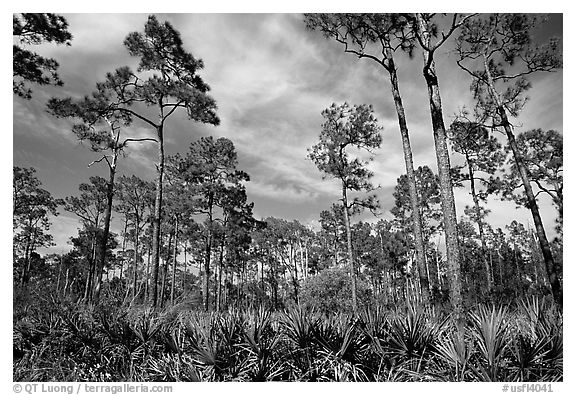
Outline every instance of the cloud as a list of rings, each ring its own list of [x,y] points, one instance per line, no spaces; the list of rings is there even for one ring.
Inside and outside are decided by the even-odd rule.
[[[321,209],[328,209],[339,197],[340,188],[336,180],[323,180],[322,175],[307,157],[307,149],[317,142],[322,120],[320,113],[332,103],[372,104],[383,131],[383,143],[370,167],[375,173],[373,181],[383,187],[377,192],[386,215],[393,204],[392,192],[398,178],[405,170],[401,141],[387,74],[379,64],[346,54],[338,43],[324,38],[320,33],[306,30],[300,14],[161,14],[159,20],[169,20],[180,33],[186,49],[205,62],[200,75],[212,88],[210,93],[217,102],[221,124],[217,127],[188,121],[184,112],[176,112],[168,121],[165,135],[166,155],[186,152],[191,142],[203,136],[227,137],[233,141],[238,152],[239,166],[250,174],[252,181],[247,184],[249,199],[254,199],[256,213],[306,221],[315,221]],[[48,97],[80,96],[90,93],[107,72],[124,65],[136,67],[137,59],[129,55],[122,43],[129,31],[143,31],[147,14],[66,14],[74,38],[71,46],[41,45],[38,51],[59,61],[64,87],[34,87],[34,100],[13,99],[14,161],[23,166],[34,164],[42,169],[39,173],[47,189],[66,195],[77,193],[77,185],[95,173],[106,177],[105,167],[85,167],[94,157],[87,147],[79,147],[68,121],[54,119],[43,111]],[[437,172],[436,160],[426,87],[422,74],[422,60],[418,53],[413,60],[399,53],[396,59],[414,158],[414,166],[427,165]],[[530,99],[518,122],[525,128],[562,129],[562,72],[542,75],[534,80]],[[449,48],[438,54],[437,66],[444,109],[444,122],[449,126],[452,114],[471,101],[468,77],[445,55]],[[131,143],[119,164],[120,174],[135,174],[147,180],[155,179],[156,147],[155,143]],[[512,217],[523,214],[497,199],[488,203],[493,212],[489,218],[496,224],[508,223]],[[148,126],[136,121],[122,133],[126,136],[154,136],[153,132]],[[455,191],[458,214],[462,214],[464,205],[471,204],[467,191]],[[552,218],[547,202],[543,202],[543,213]],[[63,215],[55,219],[69,224]],[[69,232],[62,224],[61,232]]]
[[[544,130],[554,129],[562,132],[563,128],[563,115],[562,111],[563,99],[563,73],[560,69],[558,72],[541,74],[538,79],[534,82],[532,88],[527,93],[529,99],[519,118],[519,122],[521,126],[520,130],[523,131],[540,128]]]
[[[54,246],[47,248],[42,248],[38,249],[39,253],[43,254],[47,252],[54,253],[65,253],[71,250],[72,246],[69,242],[70,237],[77,236],[77,229],[81,228],[82,226],[77,218],[72,217],[67,214],[62,214],[51,219],[52,225],[49,232],[53,237]]]
[[[70,123],[55,118],[46,113],[45,109],[34,102],[20,99],[15,99],[13,105],[13,129],[15,134],[33,134],[45,141],[58,142],[61,144],[68,144],[72,142],[77,142],[77,138],[71,131],[71,127]]]
[[[249,196],[254,195],[261,197],[270,198],[280,202],[295,203],[299,203],[306,202],[317,199],[319,194],[314,192],[307,191],[301,188],[296,187],[293,185],[275,185],[268,183],[251,182],[246,185],[247,192]]]

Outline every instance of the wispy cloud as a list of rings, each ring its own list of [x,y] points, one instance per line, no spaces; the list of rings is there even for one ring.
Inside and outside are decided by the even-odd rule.
[[[322,180],[322,175],[307,157],[307,149],[317,142],[322,122],[321,111],[332,103],[372,104],[383,129],[383,143],[370,166],[375,173],[374,183],[383,186],[377,193],[385,213],[393,204],[392,192],[398,177],[405,172],[401,141],[387,74],[376,63],[345,54],[339,44],[326,39],[319,33],[306,30],[300,14],[165,14],[157,16],[161,20],[169,20],[180,33],[186,49],[204,61],[205,67],[200,74],[212,89],[210,93],[216,100],[221,123],[218,127],[189,122],[184,113],[175,113],[168,122],[166,130],[166,154],[185,153],[192,141],[207,135],[230,138],[237,148],[240,166],[250,174],[252,181],[247,184],[249,199],[254,200],[256,213],[315,222],[320,210],[329,208],[339,197],[339,186],[335,180]],[[79,147],[68,121],[54,119],[44,112],[45,101],[51,96],[82,96],[94,90],[96,81],[102,80],[107,72],[124,65],[136,66],[137,59],[129,55],[122,43],[129,31],[142,31],[147,14],[67,14],[74,39],[71,47],[44,45],[38,49],[43,55],[55,57],[61,63],[60,74],[65,83],[63,88],[35,87],[35,99],[26,103],[15,98],[13,111],[15,164],[43,163],[42,180],[48,189],[67,194],[75,193],[78,184],[92,174],[107,175],[104,168],[85,168],[93,156],[87,147]],[[427,164],[436,172],[436,161],[429,109],[420,55],[411,59],[399,54],[396,60],[416,167]],[[554,128],[562,131],[562,72],[539,76],[530,92],[532,97],[518,122],[526,128]],[[452,115],[471,100],[467,77],[443,51],[437,63],[446,125],[450,124]],[[154,143],[134,143],[129,145],[120,165],[121,174],[135,174],[149,180],[155,178],[156,147]],[[519,213],[500,201],[494,200],[489,204],[493,211],[490,219],[502,225]],[[124,131],[125,136],[153,137],[153,131],[139,122]],[[458,214],[469,200],[467,191],[456,191]]]

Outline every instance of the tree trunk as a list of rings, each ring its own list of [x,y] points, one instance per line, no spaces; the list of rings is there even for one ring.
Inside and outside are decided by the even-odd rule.
[[[535,268],[535,272],[538,280],[537,283],[546,287],[550,289],[550,285],[547,278],[546,271],[544,264],[543,259],[541,259],[541,252],[538,240],[538,237],[534,231],[535,230],[530,229],[530,235],[532,247],[532,260]],[[535,252],[538,251],[538,253]]]
[[[170,302],[172,306],[174,302],[175,285],[176,281],[177,256],[177,252],[178,234],[178,216],[176,216],[175,221],[175,228],[174,245],[173,254],[172,277],[171,289]]]
[[[125,260],[126,244],[126,238],[128,226],[128,217],[126,216],[125,215],[124,233],[123,231],[122,242],[122,261],[120,269],[120,274],[119,279],[122,280],[123,276],[124,264]]]
[[[428,304],[430,299],[429,288],[429,280],[424,276],[426,263],[425,245],[423,240],[422,221],[418,203],[418,199],[414,169],[413,158],[404,108],[399,89],[397,72],[394,61],[392,50],[386,49],[386,56],[388,59],[387,70],[389,73],[391,85],[399,126],[403,149],[407,177],[409,189],[409,194],[413,217],[412,225],[416,252],[416,262],[419,269],[422,298],[424,304]]]
[[[385,267],[384,270],[384,285],[385,289],[384,296],[384,304],[388,304],[388,299],[389,285],[387,275],[387,271]],[[379,230],[378,233],[380,242],[381,252],[382,259],[384,260],[385,253],[383,243],[383,238],[382,234]]]
[[[440,241],[440,237],[439,235],[438,242],[436,247],[435,256],[435,260],[437,271],[438,285],[438,289],[442,290],[443,286],[443,283],[441,274],[440,261],[440,254],[439,247]]]
[[[107,184],[106,198],[107,200],[104,216],[104,225],[99,247],[99,258],[96,270],[96,282],[94,292],[94,300],[96,303],[99,301],[103,272],[106,260],[107,243],[109,234],[114,192],[114,182],[116,171],[116,167],[117,153],[115,152],[109,167],[109,180]]]
[[[154,210],[152,238],[152,253],[153,275],[152,305],[154,308],[157,306],[158,292],[159,261],[160,255],[160,227],[162,208],[163,186],[164,162],[163,128],[162,123],[157,127],[158,149],[158,160],[156,186],[156,192]]]
[[[59,292],[61,278],[62,266],[62,256],[59,257],[58,271],[56,289],[56,293],[58,296]]]
[[[431,293],[431,288],[432,284],[429,264],[427,259],[425,260],[426,278],[428,286],[427,289],[428,289],[428,293]],[[424,295],[425,291],[421,290],[422,302],[425,303],[424,299]],[[419,281],[420,283],[422,280],[422,276],[420,276]],[[423,290],[424,288],[424,287],[421,283],[420,286]]]
[[[297,261],[294,249],[290,244],[291,256],[293,262],[294,276],[293,278],[295,302],[298,304],[298,288],[299,284],[298,275]]]
[[[498,251],[498,263],[499,277],[500,281],[498,285],[503,286],[503,282],[502,263],[502,255],[500,249]]]
[[[517,278],[518,285],[515,289],[515,295],[518,296],[518,290],[522,290],[522,279],[521,274],[520,267],[518,263],[518,251],[516,243],[514,241],[513,248],[513,261],[515,266],[516,272],[516,280]]]
[[[221,308],[221,289],[222,271],[224,252],[224,243],[222,242],[220,249],[219,260],[217,277],[216,298],[216,311],[219,312]]]
[[[266,288],[264,278],[264,259],[261,259],[260,265],[260,269],[261,273],[260,280],[262,292],[263,295],[266,296]]]
[[[558,273],[540,214],[537,202],[530,183],[526,166],[518,146],[504,106],[500,97],[496,90],[487,62],[485,57],[484,62],[485,70],[487,74],[488,85],[490,93],[497,107],[497,111],[505,130],[509,145],[513,155],[526,195],[528,202],[528,207],[531,212],[539,242],[542,252],[553,296],[556,303],[561,307],[563,305],[561,284],[560,283]]]
[[[209,310],[209,291],[210,269],[211,252],[212,242],[212,230],[209,228],[208,232],[206,244],[205,249],[204,274],[204,289],[203,300],[205,312]]]
[[[166,294],[166,286],[168,271],[168,267],[170,259],[170,257],[169,253],[171,249],[172,246],[173,236],[171,233],[169,236],[168,242],[168,246],[167,250],[168,254],[167,258],[164,260],[162,278],[161,282],[160,299],[160,307],[163,307]]]
[[[150,297],[149,293],[150,273],[151,251],[151,246],[149,242],[148,244],[148,251],[147,258],[146,273],[145,286],[144,295],[146,302],[149,302]]]
[[[278,282],[276,276],[276,269],[274,259],[270,254],[270,251],[267,251],[268,262],[269,266],[271,286],[272,292],[272,296],[274,309],[278,309]]]
[[[183,272],[181,278],[181,286],[183,293],[184,291],[184,289],[187,271],[187,240],[185,240],[184,243],[184,249],[183,247],[184,253],[184,259]]]
[[[84,294],[84,298],[83,298],[86,303],[90,302],[92,299],[92,291],[94,275],[95,268],[96,252],[96,237],[95,235],[92,241],[91,252],[91,256],[89,260],[89,270],[85,289]]]
[[[448,267],[449,271],[451,304],[458,318],[462,313],[462,291],[460,261],[460,251],[458,240],[457,219],[450,172],[450,161],[448,149],[446,132],[443,117],[441,99],[438,81],[432,52],[423,49],[424,64],[423,73],[427,86],[438,168],[441,199],[444,221]],[[421,14],[417,14],[419,29],[425,46],[430,47],[430,27]]]
[[[23,285],[27,283],[28,279],[28,274],[30,257],[31,239],[31,235],[30,231],[28,231],[25,250],[24,260],[22,270],[21,281],[21,285]],[[31,228],[32,226],[33,225],[28,226]]]
[[[137,295],[137,268],[139,260],[139,233],[140,221],[139,216],[140,215],[136,214],[135,223],[135,231],[134,248],[134,252],[133,275],[133,298],[135,299]]]
[[[522,157],[520,153],[511,127],[507,119],[504,107],[500,107],[499,112],[504,124],[506,133],[510,147],[512,151],[524,188],[528,202],[528,206],[532,215],[541,250],[543,255],[548,277],[550,283],[553,296],[557,304],[562,307],[563,303],[562,296],[562,290],[558,274],[550,246],[543,224],[535,197],[528,177],[527,170]]]
[[[298,240],[299,247],[300,263],[300,267],[302,275],[302,276],[305,280],[306,276],[305,271],[304,256],[304,252],[302,242],[300,238]]]
[[[65,282],[63,292],[63,297],[65,298],[67,293],[69,277],[69,268],[66,269]]]
[[[476,215],[476,222],[478,227],[479,235],[481,243],[481,247],[482,259],[485,267],[488,290],[488,294],[492,293],[493,285],[493,280],[491,274],[491,270],[489,262],[487,258],[487,248],[484,233],[481,217],[481,210],[478,197],[476,192],[474,180],[474,171],[468,153],[466,153],[465,156],[469,174],[471,194],[473,199]]]
[[[308,263],[309,263],[308,258],[308,247],[306,244],[305,249],[305,267],[304,274],[306,279],[308,276],[308,272],[309,268]]]
[[[345,185],[343,185],[342,190],[342,198],[344,209],[344,219],[346,231],[347,245],[347,252],[348,264],[350,272],[351,278],[352,302],[353,312],[356,313],[357,311],[357,306],[356,271],[353,256],[352,246],[351,231],[349,213],[347,198],[347,191]]]

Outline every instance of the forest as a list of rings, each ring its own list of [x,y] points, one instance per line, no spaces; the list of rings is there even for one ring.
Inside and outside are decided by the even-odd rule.
[[[294,29],[330,53],[350,61],[354,71],[367,69],[385,81],[379,86],[366,85],[374,99],[386,104],[386,119],[377,103],[354,103],[355,95],[311,109],[315,128],[301,131],[315,141],[298,149],[320,185],[333,189],[329,197],[303,203],[317,209],[310,221],[282,213],[263,216],[250,186],[259,170],[248,162],[242,132],[219,135],[213,132],[226,125],[229,114],[218,106],[218,81],[206,81],[210,63],[199,58],[180,30],[186,27],[150,14],[138,31],[124,31],[123,54],[114,70],[100,70],[95,84],[72,91],[57,59],[48,56],[46,48],[74,49],[76,33],[62,14],[13,14],[13,103],[35,107],[75,141],[66,147],[83,160],[81,173],[89,175],[66,195],[46,171],[15,155],[13,170],[13,381],[138,381],[457,381],[546,382],[563,381],[563,131],[545,124],[534,125],[521,118],[528,103],[544,93],[533,88],[544,76],[562,72],[562,36],[548,34],[551,16],[538,14],[306,14],[294,16]],[[424,108],[430,162],[420,161],[417,128],[411,128],[414,95],[405,80],[422,87]],[[392,139],[400,145],[402,171],[388,188],[382,188],[378,154]],[[456,83],[464,86],[468,96],[453,114],[445,110]],[[130,171],[129,160],[144,164],[143,151],[150,162],[150,171]],[[21,113],[14,110],[13,133],[18,133]],[[64,216],[75,222],[71,229],[58,225]],[[186,128],[175,145],[176,126]],[[449,62],[452,82],[442,74]],[[500,201],[514,210],[496,209]],[[494,210],[507,216],[495,220]]]

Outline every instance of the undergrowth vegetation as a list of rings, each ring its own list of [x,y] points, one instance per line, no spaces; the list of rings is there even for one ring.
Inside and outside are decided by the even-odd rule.
[[[363,310],[357,316],[342,312],[327,314],[295,307],[275,312],[262,309],[216,313],[199,312],[181,304],[157,312],[147,308],[121,306],[110,301],[96,307],[44,298],[32,304],[14,304],[13,360],[13,381],[303,381],[561,381],[563,368],[562,315],[552,303],[533,297],[508,306],[479,306],[458,319],[449,313],[410,304],[389,309],[375,307]]]

